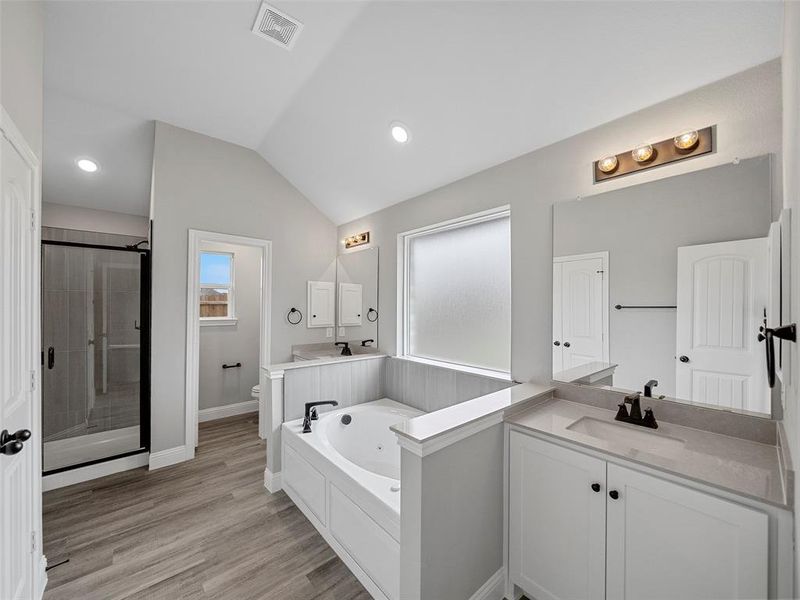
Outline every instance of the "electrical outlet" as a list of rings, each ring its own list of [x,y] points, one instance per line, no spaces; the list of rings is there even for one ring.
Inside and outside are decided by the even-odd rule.
[[[339,337],[344,337],[345,335],[345,328],[343,327],[339,327],[338,334]]]
[[[330,338],[333,337],[333,328],[326,328],[326,338]]]

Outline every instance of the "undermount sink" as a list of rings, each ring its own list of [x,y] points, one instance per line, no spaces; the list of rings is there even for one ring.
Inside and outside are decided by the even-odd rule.
[[[567,427],[567,429],[577,433],[581,433],[603,441],[625,445],[637,450],[655,452],[672,452],[682,450],[686,442],[680,439],[662,435],[635,425],[624,425],[588,417],[582,417]]]

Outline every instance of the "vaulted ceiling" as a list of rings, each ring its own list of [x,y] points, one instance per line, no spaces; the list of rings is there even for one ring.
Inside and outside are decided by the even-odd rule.
[[[256,150],[336,223],[342,223],[779,56],[783,7],[781,2],[645,2],[343,1],[273,2],[275,6],[303,22],[304,29],[290,52],[251,33],[259,1],[49,2],[46,7],[44,200],[142,215],[148,212],[153,120],[162,120]],[[75,169],[74,160],[85,155],[98,161],[101,171],[90,178]],[[413,137],[403,146],[389,136],[390,122],[406,123]]]

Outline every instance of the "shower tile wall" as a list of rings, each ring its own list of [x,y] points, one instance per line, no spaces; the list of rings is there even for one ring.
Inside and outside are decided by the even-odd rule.
[[[43,422],[44,436],[47,441],[138,424],[139,409],[138,394],[139,364],[139,348],[118,346],[139,345],[138,335],[130,316],[138,316],[139,296],[138,254],[114,252],[114,262],[128,264],[134,268],[110,270],[106,284],[108,313],[108,344],[116,348],[108,352],[107,393],[102,395],[102,362],[99,335],[95,336],[95,351],[90,352],[90,324],[98,335],[102,330],[102,269],[92,269],[92,257],[104,252],[113,252],[71,247],[45,245],[43,251],[43,299],[42,338],[45,364],[43,380],[44,388]],[[138,238],[109,234],[102,234],[43,227],[42,236],[45,240],[73,241],[120,246],[138,242]],[[50,346],[56,350],[53,370],[47,369],[47,353]],[[94,405],[90,411],[90,385],[95,390]],[[93,369],[87,363],[91,355],[95,355]],[[87,380],[93,370],[94,382]],[[88,296],[94,288],[94,299]]]

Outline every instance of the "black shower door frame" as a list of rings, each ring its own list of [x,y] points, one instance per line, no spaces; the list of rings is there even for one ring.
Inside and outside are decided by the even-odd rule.
[[[150,452],[151,365],[151,307],[152,295],[151,250],[135,247],[119,246],[50,240],[41,240],[42,245],[61,246],[136,253],[140,255],[140,368],[139,379],[140,417],[140,449],[46,471],[43,470],[43,475],[50,475],[131,456]],[[44,467],[44,452],[42,452],[42,470]],[[44,364],[44,352],[42,348],[42,364]],[[40,270],[44,278],[44,267]],[[44,251],[41,258],[44,260]]]

